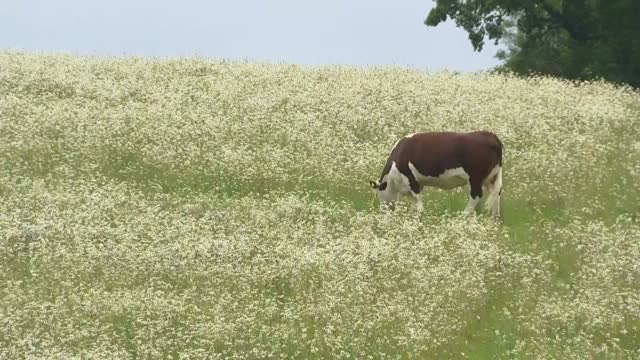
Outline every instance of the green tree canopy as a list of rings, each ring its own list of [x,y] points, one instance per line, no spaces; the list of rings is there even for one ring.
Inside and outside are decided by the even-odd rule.
[[[429,13],[425,23],[429,26],[436,26],[449,18],[466,31],[475,50],[480,52],[486,38],[506,45],[507,49],[499,52],[497,56],[505,61],[505,67],[519,73],[535,72],[575,79],[589,79],[601,77],[611,81],[627,83],[635,87],[640,87],[640,0],[437,0],[436,5]]]

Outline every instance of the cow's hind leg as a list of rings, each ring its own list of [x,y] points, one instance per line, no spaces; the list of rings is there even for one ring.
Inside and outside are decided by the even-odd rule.
[[[468,202],[464,210],[464,215],[468,215],[472,214],[480,201],[482,197],[482,181],[474,178],[470,178],[469,181],[470,189]]]
[[[501,215],[500,205],[502,188],[498,189],[500,190],[496,190],[497,192],[492,208],[491,215],[495,218],[499,218]]]
[[[500,218],[500,205],[502,189],[502,172],[501,167],[498,167],[495,177],[491,180],[493,181],[488,184],[488,195],[486,203],[487,210],[489,211],[490,215],[496,218]]]

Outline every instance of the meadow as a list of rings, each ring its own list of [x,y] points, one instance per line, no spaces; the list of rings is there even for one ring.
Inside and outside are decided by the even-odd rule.
[[[313,67],[218,60],[85,57],[0,51],[0,358],[59,359],[77,358],[380,359],[470,358],[475,359],[640,359],[640,93],[601,81],[576,83],[545,77],[520,78],[508,74],[432,72],[395,68]],[[480,129],[495,131],[504,143],[504,185],[501,222],[492,221],[480,206],[474,217],[460,215],[467,199],[466,187],[452,191],[425,189],[423,214],[417,216],[408,200],[394,213],[381,211],[367,182],[378,177],[391,147],[400,136],[422,130],[470,131]]]

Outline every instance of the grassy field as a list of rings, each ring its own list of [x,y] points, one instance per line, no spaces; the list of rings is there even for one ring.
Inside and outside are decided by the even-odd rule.
[[[548,78],[523,79],[507,75],[430,73],[401,69],[368,69],[333,66],[310,68],[282,65],[185,59],[98,58],[0,52],[0,358],[322,358],[623,359],[640,356],[640,94],[602,82],[576,84]],[[467,199],[466,188],[449,192],[427,188],[424,198],[425,214],[415,215],[408,200],[393,214],[381,212],[367,181],[378,177],[391,146],[401,135],[422,130],[478,130],[496,131],[504,143],[503,222],[492,222],[481,209],[470,219],[460,215]]]

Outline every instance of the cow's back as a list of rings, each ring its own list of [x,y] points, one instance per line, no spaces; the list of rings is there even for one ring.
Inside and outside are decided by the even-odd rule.
[[[421,132],[408,135],[399,140],[392,149],[381,174],[380,180],[390,171],[394,163],[400,172],[406,175],[411,174],[410,164],[424,176],[436,177],[448,170],[462,168],[472,176],[482,176],[497,164],[501,165],[502,145],[496,135],[487,131],[476,131],[467,133],[449,132]]]
[[[414,134],[410,137],[405,138],[406,142],[402,152],[399,153],[399,167],[408,167],[409,161],[423,176],[437,176],[443,173],[447,170],[462,167],[464,159],[464,146],[462,134],[451,132],[424,132]]]

